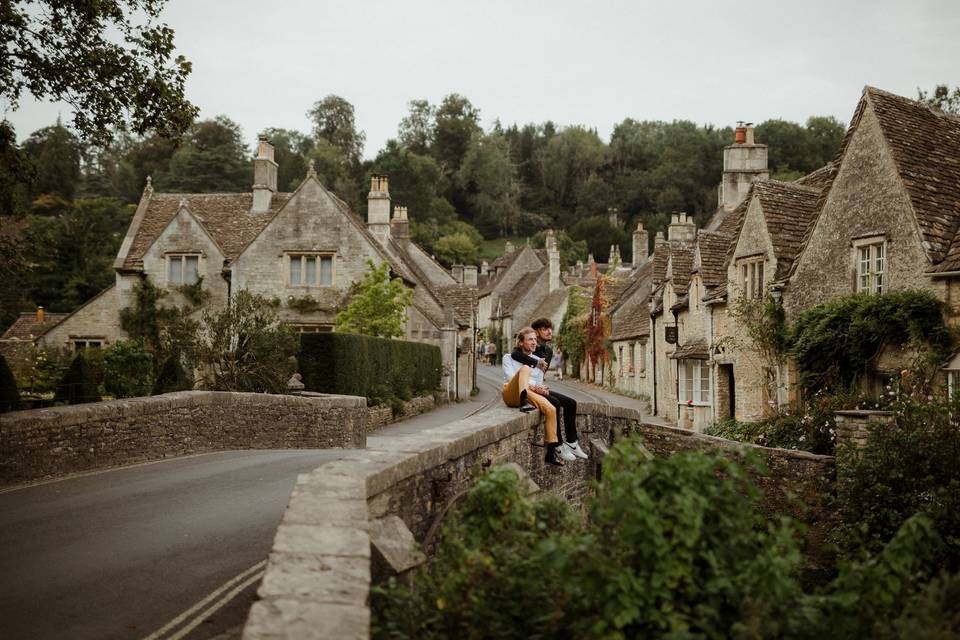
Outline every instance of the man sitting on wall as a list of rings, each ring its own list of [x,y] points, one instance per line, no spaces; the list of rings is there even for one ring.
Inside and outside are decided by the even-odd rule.
[[[553,357],[553,353],[550,343],[553,338],[553,326],[551,320],[547,318],[539,318],[531,325],[537,335],[537,346],[532,355],[524,354],[520,348],[514,348],[511,354],[513,359],[523,364],[546,371]],[[568,454],[584,459],[588,457],[579,445],[576,425],[577,403],[575,399],[551,390],[544,397],[557,409],[562,410],[566,442],[561,445],[561,454]]]

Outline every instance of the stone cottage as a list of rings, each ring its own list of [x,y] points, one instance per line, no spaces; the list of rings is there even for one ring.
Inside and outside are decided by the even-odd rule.
[[[182,286],[198,284],[211,295],[207,304],[215,308],[226,306],[233,292],[242,290],[282,300],[280,315],[286,323],[300,332],[331,331],[344,296],[368,269],[367,262],[388,263],[392,274],[413,290],[413,301],[408,309],[404,338],[439,345],[445,369],[445,383],[451,394],[468,397],[474,382],[474,341],[476,289],[463,269],[458,280],[410,240],[407,209],[399,205],[392,209],[387,176],[372,178],[366,223],[353,213],[343,201],[321,184],[312,168],[294,193],[277,192],[277,166],[272,145],[261,136],[254,164],[254,184],[251,192],[223,194],[168,194],[155,192],[149,180],[115,262],[116,283],[43,333],[39,341],[46,346],[79,347],[95,342],[105,346],[126,336],[119,323],[119,310],[131,305],[135,285],[145,278],[170,292],[165,301],[173,305],[183,301]]]

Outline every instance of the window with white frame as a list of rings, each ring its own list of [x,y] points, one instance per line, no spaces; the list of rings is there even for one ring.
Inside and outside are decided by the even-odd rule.
[[[707,362],[703,360],[679,360],[678,366],[679,403],[686,404],[692,403],[698,405],[711,404],[711,382]]]
[[[960,369],[946,369],[948,397],[952,397],[960,391]]]
[[[188,284],[195,284],[199,278],[199,260],[200,256],[196,254],[169,254],[167,257],[167,280],[169,284],[175,284],[179,285]]]
[[[879,294],[884,292],[886,284],[885,278],[886,264],[886,248],[884,239],[871,239],[867,241],[855,242],[854,246],[856,259],[856,268],[857,272],[856,289],[857,293],[864,293]]]
[[[758,256],[737,261],[739,274],[739,283],[745,299],[755,299],[762,298],[764,294],[764,256]]]
[[[305,286],[328,286],[333,284],[333,256],[329,254],[317,254],[293,253],[288,255],[288,280],[290,285]]]

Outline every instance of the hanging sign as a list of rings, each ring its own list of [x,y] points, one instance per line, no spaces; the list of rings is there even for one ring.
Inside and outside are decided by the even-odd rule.
[[[678,339],[678,330],[676,326],[666,326],[664,330],[665,332],[665,341],[670,344],[676,344]]]

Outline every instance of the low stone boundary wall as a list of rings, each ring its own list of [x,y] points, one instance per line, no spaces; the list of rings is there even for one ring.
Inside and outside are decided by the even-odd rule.
[[[538,414],[522,414],[504,407],[436,428],[392,437],[368,436],[366,449],[299,476],[277,534],[264,578],[242,634],[245,640],[288,638],[369,639],[370,612],[368,605],[371,576],[377,557],[371,551],[371,534],[398,517],[421,545],[429,531],[435,531],[446,510],[487,467],[508,463],[519,464],[542,490],[556,493],[581,506],[606,446],[636,430],[643,432],[647,448],[662,455],[689,449],[755,450],[765,458],[774,476],[770,509],[778,508],[779,496],[792,492],[811,497],[823,476],[832,474],[832,458],[791,451],[743,445],[674,428],[645,424],[636,410],[580,402],[579,439],[592,459],[572,462],[561,468],[547,467],[543,461],[542,430]]]
[[[195,453],[232,449],[361,448],[365,446],[367,411],[365,398],[348,396],[302,396],[200,391],[186,391],[148,397],[7,413],[0,416],[0,486],[31,481],[40,478]]]
[[[370,407],[368,411],[367,432],[371,433],[395,422],[404,420],[432,410],[438,406],[434,396],[420,396],[405,402],[402,414],[394,417],[392,407],[385,406]]]

